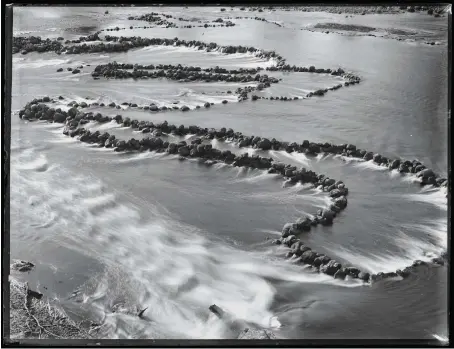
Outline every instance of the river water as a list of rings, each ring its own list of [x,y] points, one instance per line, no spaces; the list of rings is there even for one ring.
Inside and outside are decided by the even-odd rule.
[[[103,324],[102,336],[109,338],[236,338],[207,308],[214,303],[250,323],[272,330],[278,338],[442,338],[447,336],[447,267],[424,266],[405,280],[389,279],[368,285],[353,281],[340,281],[323,274],[315,274],[283,258],[287,249],[272,245],[265,239],[278,237],[283,225],[328,204],[326,194],[302,185],[284,189],[281,179],[263,172],[218,165],[207,167],[192,161],[179,161],[175,156],[151,153],[119,154],[79,142],[62,134],[62,125],[21,121],[15,113],[34,97],[62,95],[66,100],[110,102],[202,104],[207,101],[215,103],[211,108],[188,112],[150,113],[141,109],[121,111],[122,115],[137,119],[207,127],[230,127],[245,134],[301,142],[305,139],[318,142],[347,143],[387,156],[419,160],[443,176],[447,176],[447,18],[435,18],[421,14],[353,16],[281,11],[246,14],[238,9],[220,12],[219,8],[109,8],[109,15],[104,14],[105,8],[14,8],[14,34],[71,39],[107,28],[147,24],[140,21],[128,21],[128,16],[151,12],[162,12],[185,18],[212,19],[229,16],[258,16],[281,23],[283,27],[253,19],[233,20],[237,25],[229,28],[154,28],[108,32],[112,35],[191,39],[223,45],[246,45],[279,52],[291,65],[330,68],[342,67],[361,77],[362,83],[330,92],[323,97],[287,102],[266,100],[238,103],[224,92],[241,86],[234,83],[182,83],[164,80],[93,80],[90,74],[96,65],[109,62],[186,65],[230,68],[266,66],[272,64],[251,55],[208,53],[187,48],[148,47],[121,53],[66,55],[35,53],[13,55],[11,167],[11,257],[34,261],[37,270],[26,277],[41,292],[59,304],[76,320],[87,319]],[[447,249],[447,201],[442,190],[420,187],[413,176],[400,177],[368,162],[346,161],[330,156],[310,159],[301,154],[271,152],[267,155],[345,181],[349,189],[349,204],[330,227],[317,227],[301,239],[315,250],[369,272],[394,271]],[[336,21],[412,30],[443,43],[431,46],[416,42],[359,36],[317,33],[301,29],[317,23]],[[312,90],[337,85],[339,78],[319,74],[275,73],[283,80],[262,91],[263,95],[301,96]],[[114,124],[90,127],[128,138],[142,135]],[[83,64],[82,74],[72,75],[66,68]],[[238,152],[234,146],[213,141],[213,146]],[[108,108],[90,108],[112,116],[119,112]],[[147,306],[145,321],[133,315]]]

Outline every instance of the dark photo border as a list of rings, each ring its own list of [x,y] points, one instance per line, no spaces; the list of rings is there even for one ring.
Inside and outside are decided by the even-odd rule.
[[[4,15],[2,19],[2,63],[3,67],[2,72],[3,87],[2,92],[3,117],[2,122],[2,157],[3,161],[2,176],[2,235],[1,239],[2,249],[2,346],[9,347],[175,347],[419,347],[435,347],[449,345],[436,340],[398,340],[384,339],[326,340],[322,339],[280,340],[122,340],[98,339],[94,340],[82,339],[78,340],[56,339],[27,339],[9,340],[10,325],[9,321],[10,295],[9,279],[10,267],[10,182],[11,114],[12,53],[12,27],[14,6],[54,6],[58,5],[77,6],[129,6],[134,3],[122,5],[114,1],[102,1],[102,5],[87,1],[70,3],[58,1],[47,2],[47,4],[18,1],[11,5],[2,4]],[[154,6],[161,4],[179,6],[264,6],[331,5],[341,5],[333,1],[313,2],[309,4],[289,2],[285,3],[245,2],[237,3],[224,1],[195,3],[186,2],[182,3],[176,3],[157,1],[153,3],[146,3],[134,2],[135,6]],[[448,113],[447,117],[448,137],[448,177],[450,183],[451,171],[451,98],[452,58],[452,15],[448,14],[449,27],[448,48]],[[424,2],[409,1],[369,3],[350,1],[342,5],[374,6],[417,5],[442,5],[437,2],[428,1]],[[451,244],[451,197],[450,186],[448,186],[448,258],[450,262]],[[450,337],[452,332],[451,310],[452,304],[449,298],[448,324]],[[447,286],[451,291],[452,270],[448,262],[449,281]]]

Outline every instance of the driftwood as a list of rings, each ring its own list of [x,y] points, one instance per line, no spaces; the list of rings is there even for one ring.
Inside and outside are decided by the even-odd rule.
[[[147,307],[145,308],[138,313],[138,317],[141,318],[142,318],[143,313],[149,308]]]
[[[218,306],[214,304],[209,307],[210,311],[214,314],[220,319],[226,322],[232,331],[239,333],[237,339],[276,339],[275,335],[271,332],[267,330],[263,329],[254,328],[243,321],[238,319],[235,319],[234,316],[228,313]]]

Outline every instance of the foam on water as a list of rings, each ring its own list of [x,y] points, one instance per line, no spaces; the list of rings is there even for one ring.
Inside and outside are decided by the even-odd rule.
[[[414,183],[421,183],[421,179],[416,176],[416,174],[414,174],[406,173],[403,177],[402,175],[402,180],[403,182]]]
[[[310,167],[310,160],[305,154],[296,152],[289,153],[285,151],[272,151],[270,152],[272,155],[276,155],[284,157],[290,159],[299,163],[305,166]]]
[[[283,234],[279,231],[269,230],[264,229],[263,231],[262,229],[262,232],[268,234],[272,234],[280,237]]]
[[[132,202],[122,203],[120,196],[106,190],[102,182],[88,171],[81,175],[50,163],[45,151],[30,146],[27,150],[13,144],[18,140],[12,139],[14,155],[11,160],[11,211],[18,216],[12,220],[19,239],[47,239],[97,259],[105,266],[104,272],[94,276],[91,287],[82,287],[82,300],[106,325],[108,338],[234,338],[226,330],[225,325],[207,310],[209,305],[215,303],[244,320],[268,328],[281,327],[280,320],[270,309],[277,292],[268,280],[273,279],[299,283],[303,292],[307,283],[356,287],[362,284],[358,281],[340,281],[326,275],[309,273],[291,262],[278,259],[273,247],[263,253],[248,253],[232,247],[233,243],[209,240],[212,234],[181,222],[155,202],[152,194],[143,215]],[[447,248],[447,220],[423,222],[418,221],[398,227],[387,236],[403,249],[395,254],[385,250],[369,254],[355,249],[333,249],[335,255],[340,253],[358,267],[373,271],[393,271],[411,264],[414,259],[426,260]],[[208,66],[217,61],[227,66],[262,67],[276,64],[272,60],[264,61],[250,53],[227,55],[217,52],[208,53],[191,48],[162,46],[133,50],[125,55],[133,57],[142,50],[162,60],[175,55],[182,63],[181,57],[192,56],[195,62],[205,58]],[[275,192],[266,192],[249,195],[285,203],[295,199],[314,201],[318,207],[325,208],[331,201],[319,188],[309,189],[298,184]],[[90,152],[105,152],[112,155],[113,161],[121,163],[139,161],[155,157],[177,158],[162,153],[118,154],[109,149],[97,148],[61,134],[61,125],[40,126],[59,136],[49,142],[78,143]],[[429,203],[446,212],[447,205],[443,190],[426,187],[416,194],[400,194],[409,200]],[[64,55],[44,61],[36,60],[33,53],[26,56],[14,57],[14,67],[38,69],[52,65],[75,64]],[[233,102],[228,95],[216,96],[199,94],[192,89],[185,95],[191,100],[183,103],[193,109],[195,101],[219,103],[224,99]],[[234,180],[253,183],[267,180],[277,176],[241,168]],[[310,159],[303,154],[270,151],[274,156],[310,166]],[[370,163],[347,157],[345,162],[360,161],[359,167],[374,170],[387,169]],[[44,8],[39,18],[61,18],[59,12]],[[87,79],[84,72],[80,77],[58,75],[58,79],[77,81]],[[115,123],[102,124],[97,129],[106,130],[113,128],[126,129]],[[445,342],[449,339],[441,332],[432,330],[434,338]],[[415,175],[403,175],[402,181],[419,182]],[[136,316],[138,310],[148,307],[143,320]],[[219,170],[229,165],[218,163],[212,167]],[[208,88],[233,86],[212,83]],[[33,31],[15,31],[15,35],[28,34]],[[292,95],[299,95],[298,88],[289,89]],[[161,106],[168,102],[161,98],[155,103]],[[52,23],[45,28],[51,31],[58,25]],[[112,305],[119,305],[118,311],[111,313]],[[390,171],[390,177],[401,176],[395,171]],[[111,55],[103,54],[99,58],[108,59]],[[317,157],[317,161],[324,161],[328,157]],[[85,100],[79,96],[74,96],[77,101]],[[280,235],[279,231],[266,233]],[[71,107],[61,106],[64,111]]]
[[[179,156],[169,156],[169,154],[164,152],[165,153],[159,153],[155,151],[146,151],[144,152],[131,154],[126,157],[120,157],[113,161],[115,161],[119,163],[126,163],[139,162],[144,160],[145,159],[159,159],[165,157],[170,158],[168,159],[174,158]]]
[[[424,224],[406,223],[403,227],[408,231],[419,231],[427,235],[432,241],[429,242],[426,247],[426,251],[432,250],[433,252],[440,253],[447,249],[448,241],[447,220],[444,218],[440,218],[440,219],[427,222],[424,222]]]
[[[114,194],[109,193],[100,196],[88,198],[82,200],[82,204],[87,206],[88,209],[94,209],[100,206],[104,206],[113,203],[115,203],[116,199]]]
[[[365,160],[360,158],[344,156],[337,154],[333,156],[333,158],[340,159],[345,162],[347,163],[356,162],[362,162],[360,163],[367,161]],[[329,157],[327,156],[326,156],[325,159]]]
[[[13,34],[14,37],[19,36],[30,34],[36,31],[26,30],[15,30],[14,29]]]
[[[150,215],[153,219],[144,225],[138,223],[140,217],[135,210],[125,204],[119,204],[113,207],[107,207],[101,214],[93,215],[87,212],[86,225],[98,227],[99,233],[85,253],[98,255],[107,266],[105,277],[97,275],[96,279],[100,286],[93,291],[86,289],[83,296],[86,304],[98,303],[101,309],[108,307],[114,295],[108,295],[114,291],[123,292],[128,280],[113,280],[109,273],[117,273],[110,266],[120,265],[135,285],[130,295],[127,291],[124,295],[126,302],[123,307],[125,312],[135,312],[137,308],[149,306],[146,315],[152,322],[148,333],[158,330],[166,331],[166,338],[177,336],[188,338],[218,338],[225,335],[220,327],[217,331],[207,331],[212,324],[205,315],[210,304],[216,304],[240,319],[264,327],[279,326],[278,321],[269,309],[274,297],[275,289],[265,280],[269,278],[304,283],[320,283],[337,284],[331,277],[320,274],[303,274],[298,266],[291,267],[286,263],[274,262],[270,264],[259,255],[243,253],[220,243],[213,244],[192,228],[156,212],[154,207],[150,205]],[[131,317],[126,313],[117,312],[109,315],[109,322],[115,330],[115,334],[133,338],[137,329],[121,326],[122,322]],[[86,238],[83,226],[79,234],[68,234],[67,238],[80,247]],[[103,199],[92,200],[88,202],[98,204],[113,197],[108,196]],[[115,235],[115,240],[108,239],[108,235]],[[87,209],[83,204],[76,209]],[[99,250],[104,251],[100,257]]]
[[[263,326],[278,326],[278,321],[269,310],[275,291],[265,279],[270,278],[299,282],[312,282],[333,283],[332,277],[320,275],[303,275],[300,269],[291,270],[288,264],[273,263],[266,266],[261,255],[249,255],[217,242],[214,246],[200,232],[158,212],[153,205],[149,206],[151,221],[144,225],[140,222],[140,214],[129,205],[117,202],[118,198],[111,193],[106,193],[100,181],[82,176],[72,176],[72,185],[69,190],[64,182],[50,178],[67,178],[67,170],[56,168],[52,177],[46,177],[39,182],[34,178],[22,183],[21,188],[32,186],[33,202],[41,203],[38,207],[47,207],[48,212],[59,212],[59,217],[48,216],[40,225],[53,224],[61,225],[60,234],[53,237],[62,240],[61,244],[102,260],[108,267],[106,273],[111,273],[111,267],[118,265],[141,287],[126,295],[142,306],[149,306],[148,315],[158,326],[151,325],[149,331],[176,329],[177,333],[165,333],[166,338],[179,335],[188,338],[202,338],[210,333],[207,328],[213,325],[198,313],[206,313],[208,306],[214,303],[231,312],[241,319]],[[108,282],[108,288],[102,286],[91,294],[88,289],[83,299],[87,304],[98,303],[101,310],[109,306],[103,302],[109,299],[108,290],[124,288],[124,283],[115,284]],[[135,331],[124,327],[120,324],[128,318],[128,314],[107,315],[116,335],[133,338]],[[198,280],[193,286],[182,291],[182,287],[191,278]],[[222,337],[224,333],[212,332],[208,335],[214,338]],[[167,296],[172,289],[180,289],[174,296]],[[28,150],[28,157],[34,157],[33,151]],[[97,276],[100,286],[105,281]],[[13,171],[21,171],[16,165]],[[139,157],[149,155],[143,152]]]
[[[88,125],[94,129],[101,131],[103,131],[115,129],[130,129],[130,127],[123,127],[115,121],[114,120],[107,123],[100,124],[94,123],[96,122],[85,124]],[[140,130],[139,133],[142,133]]]
[[[403,182],[408,183],[421,183],[421,179],[416,176],[416,174],[408,173],[400,173],[398,170],[394,169],[390,171],[389,170],[389,174],[390,178],[395,179],[399,179]]]
[[[277,192],[273,191],[257,192],[247,193],[241,194],[241,197],[254,199],[259,200],[266,200],[266,202],[274,201],[280,204],[288,204],[292,202],[309,202],[314,204],[319,207],[326,207],[327,201],[327,196],[318,196],[317,193],[314,194],[307,184],[296,183],[296,185],[285,187]],[[276,179],[279,175],[269,175],[268,173],[267,178],[270,179],[274,177],[271,176],[275,176]],[[306,212],[299,211],[302,213],[308,215]]]
[[[274,174],[268,174],[267,170],[259,170],[258,172],[251,175],[252,176],[247,176],[243,178],[236,179],[232,182],[235,183],[241,183],[239,182],[248,183],[255,183],[277,176]]]
[[[13,68],[16,69],[27,68],[31,68],[35,69],[44,67],[49,66],[56,66],[69,63],[70,59],[58,59],[54,58],[56,59],[34,59],[33,61],[25,59],[15,60],[13,62]]]
[[[389,176],[392,178],[398,178],[400,175],[401,177],[401,175],[397,169],[392,169],[394,170],[389,171]]]
[[[392,253],[385,251],[378,253],[367,253],[351,248],[347,248],[340,246],[335,248],[325,247],[327,250],[360,268],[368,271],[372,273],[385,272],[394,272],[398,269],[403,269],[408,266],[411,266],[415,260],[420,260],[428,262],[434,257],[438,256],[446,250],[447,246],[447,225],[442,219],[424,224],[405,224],[395,231],[393,238],[395,246],[399,247],[399,253]],[[416,230],[425,233],[431,237],[425,239],[416,237],[409,234]]]
[[[356,163],[355,166],[361,169],[375,170],[382,171],[388,170],[389,169],[385,166],[381,166],[373,162],[373,160],[368,160],[370,161],[365,161]]]
[[[324,275],[303,274],[298,266],[292,267],[285,263],[266,263],[263,256],[243,253],[218,242],[213,245],[200,232],[156,211],[156,207],[150,205],[149,223],[139,223],[140,214],[129,205],[118,203],[115,195],[104,192],[101,182],[79,176],[73,178],[73,186],[68,190],[64,181],[40,182],[33,180],[23,184],[32,185],[36,194],[34,201],[44,202],[51,213],[58,205],[61,219],[56,221],[54,216],[46,217],[44,224],[61,224],[72,229],[61,229],[62,244],[99,259],[106,265],[105,274],[94,277],[95,289],[83,289],[82,301],[105,316],[105,324],[110,330],[109,337],[137,338],[137,332],[142,331],[143,335],[161,338],[221,338],[227,335],[221,323],[213,327],[213,320],[206,319],[207,308],[212,304],[217,304],[240,319],[264,327],[279,327],[279,321],[269,309],[276,290],[265,280],[271,278],[303,283],[337,283],[331,277]],[[144,306],[149,307],[146,313],[151,322],[144,327],[128,314]],[[117,301],[120,293],[125,302],[115,314],[110,313],[107,309]],[[119,273],[119,268],[128,276],[123,279],[111,276]],[[67,177],[65,169],[58,169],[57,177]],[[194,280],[190,287],[186,286],[189,280]],[[132,281],[135,289],[129,289]],[[126,320],[130,326],[123,326]]]
[[[317,204],[316,202],[315,206],[321,209],[329,209],[329,208],[332,203],[332,201],[330,197],[328,196],[320,196],[319,199],[321,202]]]
[[[223,169],[227,167],[229,167],[231,166],[227,164],[222,162],[220,162],[213,165],[213,167],[214,169],[219,170]]]
[[[39,154],[36,158],[30,161],[24,162],[20,162],[16,164],[17,168],[20,170],[42,171],[44,171],[48,169],[48,162],[47,157],[43,154]]]
[[[424,202],[428,203],[437,207],[442,210],[447,211],[448,205],[448,201],[446,195],[447,190],[444,188],[435,188],[427,185],[427,189],[425,186],[419,193],[411,194],[404,194],[402,195],[410,201]]]
[[[449,337],[445,335],[433,334],[433,337],[443,343],[449,343]]]

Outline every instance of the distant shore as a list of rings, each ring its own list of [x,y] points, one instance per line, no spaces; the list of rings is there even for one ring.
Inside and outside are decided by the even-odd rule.
[[[359,15],[374,14],[390,14],[413,13],[424,13],[431,16],[439,17],[445,10],[446,6],[300,6],[296,7],[265,7],[265,10],[275,9],[291,11],[316,12],[326,12],[336,14],[355,14]],[[260,8],[249,8],[248,11],[257,11],[261,12],[264,10]]]

